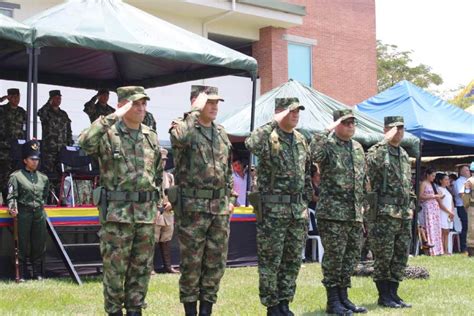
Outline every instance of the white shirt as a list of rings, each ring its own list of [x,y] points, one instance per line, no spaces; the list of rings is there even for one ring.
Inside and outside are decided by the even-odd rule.
[[[245,173],[243,179],[238,173],[234,172],[233,171],[233,176],[234,184],[233,188],[236,193],[238,194],[237,203],[238,206],[245,206],[246,202],[247,181],[247,173]]]
[[[461,197],[459,195],[460,193],[464,193],[464,184],[466,183],[467,179],[466,177],[462,176],[461,176],[455,181],[454,186],[454,192],[453,192],[455,196],[455,205],[456,207],[460,207],[463,206],[463,201]]]

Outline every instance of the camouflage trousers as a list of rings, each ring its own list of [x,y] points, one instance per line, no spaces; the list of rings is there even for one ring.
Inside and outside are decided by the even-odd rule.
[[[145,298],[147,293],[150,276],[152,270],[155,240],[154,239],[154,224],[134,224],[110,222],[105,222],[99,232],[100,240],[100,248],[103,261],[103,279],[105,306],[106,313],[114,313],[122,310],[123,304],[128,311],[137,311],[142,308],[146,308]]]
[[[306,226],[307,220],[303,218],[299,219],[291,218],[280,218],[268,216],[264,216],[261,222],[257,223],[257,247],[259,282],[259,292],[261,303],[266,307],[277,305],[280,301],[285,300],[292,301],[295,294],[296,286],[296,281],[300,268],[302,259],[301,255],[306,235]]]
[[[20,208],[18,215],[18,225],[19,247],[19,256],[20,262],[26,262],[27,256],[32,264],[40,264],[46,251],[46,239],[47,235],[46,220],[45,214],[43,209],[35,209],[37,210]]]
[[[344,221],[338,221],[318,219],[318,228],[320,232],[321,239],[324,250],[324,254],[322,262],[323,279],[322,282],[324,286],[328,288],[337,286],[340,287],[351,287],[351,277],[360,258],[360,249],[362,226],[362,222]]]
[[[228,241],[230,229],[230,220],[229,215],[215,215],[203,212],[184,211],[180,216],[176,216],[177,230],[180,249],[180,270],[181,274],[179,282],[180,294],[180,303],[193,302],[198,300],[202,300],[214,303],[217,301],[217,293],[219,289],[220,281],[225,271],[228,248]]]
[[[395,282],[400,282],[403,278],[408,259],[409,249],[411,241],[411,219],[405,220],[395,218],[388,216],[377,216],[376,222],[371,225],[370,238],[370,246],[374,256],[374,270],[373,277],[374,281],[378,281],[387,280]]]

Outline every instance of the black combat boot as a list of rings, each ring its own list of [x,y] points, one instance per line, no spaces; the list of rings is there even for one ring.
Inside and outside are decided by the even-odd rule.
[[[392,299],[388,283],[388,281],[384,280],[380,281],[375,281],[379,296],[378,301],[378,305],[380,306],[392,308],[400,308],[402,307],[398,304]]]
[[[126,316],[141,316],[142,314],[142,312],[140,308],[139,310],[135,311],[128,311],[127,309]]]
[[[410,304],[405,302],[398,296],[398,292],[399,282],[397,282],[387,281],[389,285],[391,296],[393,300],[403,308],[410,308],[413,306]]]
[[[283,300],[278,304],[281,315],[290,316],[294,316],[294,314],[289,308],[289,304],[288,300]]]
[[[279,305],[275,305],[273,306],[267,307],[267,316],[281,316],[283,315],[280,311]]]
[[[326,287],[327,297],[327,303],[326,312],[327,314],[342,315],[353,315],[352,311],[348,309],[342,304],[340,300],[338,291],[338,287],[329,287],[331,288]]]
[[[208,316],[212,314],[212,309],[213,303],[203,300],[201,300],[199,306],[199,316]]]
[[[339,297],[340,301],[344,306],[346,308],[350,310],[354,313],[367,313],[368,311],[365,307],[359,306],[357,306],[350,301],[348,297],[348,288],[346,287],[338,287],[339,293]]]
[[[196,316],[197,314],[197,303],[196,301],[194,302],[188,302],[184,303],[185,316]]]

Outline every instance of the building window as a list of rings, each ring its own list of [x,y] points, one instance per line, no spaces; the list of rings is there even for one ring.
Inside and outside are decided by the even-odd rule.
[[[312,45],[304,45],[292,43],[288,43],[288,75],[289,79],[296,80],[308,86],[312,86]]]
[[[11,18],[15,17],[14,16],[14,9],[20,9],[20,5],[18,4],[8,2],[4,2],[0,1],[0,14],[2,14]]]

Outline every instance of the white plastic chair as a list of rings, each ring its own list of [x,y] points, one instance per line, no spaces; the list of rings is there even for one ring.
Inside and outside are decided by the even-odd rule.
[[[317,258],[319,263],[323,262],[322,261],[323,256],[324,252],[324,249],[322,245],[321,239],[319,235],[309,235],[306,237],[312,241],[312,260],[315,261],[317,256]],[[318,251],[318,257],[316,254],[316,248]]]

